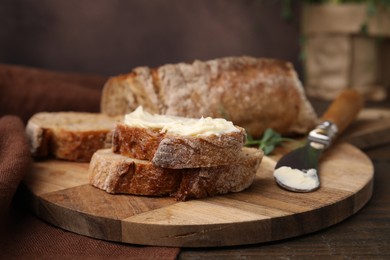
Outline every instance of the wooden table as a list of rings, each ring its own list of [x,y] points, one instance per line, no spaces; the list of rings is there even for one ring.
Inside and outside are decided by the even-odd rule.
[[[178,259],[245,259],[247,258],[252,259],[289,258],[299,259],[311,257],[320,257],[327,258],[331,257],[348,258],[354,258],[359,257],[363,259],[390,259],[390,142],[379,146],[363,150],[370,157],[374,164],[375,169],[374,186],[374,192],[370,201],[356,214],[340,223],[323,230],[310,234],[281,241],[244,246],[217,248],[183,248]],[[320,114],[326,107],[326,103],[314,100],[312,103]],[[367,104],[370,106],[390,107],[390,101],[380,104]]]

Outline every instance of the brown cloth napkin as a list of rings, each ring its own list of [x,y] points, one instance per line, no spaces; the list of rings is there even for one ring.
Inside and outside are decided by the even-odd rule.
[[[32,160],[30,155],[27,142],[24,131],[24,125],[18,117],[12,116],[7,116],[0,118],[0,159],[1,157],[0,166],[0,212],[1,216],[5,216],[17,188],[24,175],[29,169]]]
[[[107,78],[100,76],[71,73],[52,72],[47,70],[0,64],[0,116],[9,114],[18,115],[25,123],[34,114],[41,111],[75,111],[98,112],[100,102],[101,90]]]
[[[87,76],[54,72],[17,66],[0,65],[0,232],[0,258],[5,259],[78,259],[82,258],[103,259],[109,258],[120,259],[176,259],[179,253],[179,248],[155,247],[132,245],[103,241],[75,234],[52,226],[40,220],[31,214],[24,202],[24,194],[19,185],[32,163],[27,140],[24,131],[25,123],[32,114],[41,111],[62,111],[66,110],[95,112],[99,110],[100,92],[106,78],[97,76]]]

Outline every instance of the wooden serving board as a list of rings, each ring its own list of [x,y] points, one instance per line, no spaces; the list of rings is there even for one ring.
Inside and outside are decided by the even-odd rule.
[[[390,143],[390,109],[382,108],[369,108],[361,111],[358,117],[347,130],[342,136],[343,140],[348,142],[361,149],[367,149],[378,146]]]
[[[174,198],[166,197],[159,198],[125,195],[112,195],[89,185],[87,176],[88,164],[53,160],[35,163],[33,169],[25,179],[24,183],[29,191],[32,208],[36,215],[54,225],[76,233],[100,239],[136,244],[165,246],[198,247],[224,246],[250,244],[289,238],[316,231],[333,225],[356,213],[370,199],[373,189],[373,165],[365,154],[350,144],[338,143],[323,156],[320,166],[322,187],[313,193],[295,193],[283,190],[275,184],[272,174],[274,166],[280,154],[272,157],[264,157],[253,184],[248,190],[238,193],[224,195],[206,199],[183,202],[176,202]]]

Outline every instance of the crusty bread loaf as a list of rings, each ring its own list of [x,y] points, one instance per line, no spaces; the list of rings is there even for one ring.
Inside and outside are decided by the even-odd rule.
[[[244,128],[250,134],[255,137],[259,137],[266,128],[272,128],[282,134],[305,133],[315,125],[317,117],[311,105],[306,98],[303,88],[292,65],[287,62],[243,56],[244,57],[229,57],[206,61],[195,61],[191,64],[182,63],[165,65],[154,69],[146,67],[138,67],[128,74],[110,78],[106,83],[103,90],[101,102],[101,111],[109,115],[119,115],[128,113],[142,105],[147,111],[160,114],[182,116],[196,118],[203,116],[209,116],[214,118],[223,117]]]
[[[98,113],[70,112],[40,112],[31,117],[26,126],[26,130],[30,143],[30,148],[31,152],[34,157],[45,157],[53,155],[57,158],[73,161],[83,161],[88,162],[95,151],[104,148],[111,147],[112,131],[116,123],[123,117],[113,117]]]
[[[231,165],[206,168],[188,169],[172,169],[162,168],[155,166],[149,161],[133,159],[126,156],[113,153],[110,149],[105,149],[97,151],[92,157],[89,168],[89,181],[91,185],[111,193],[118,193],[138,195],[160,196],[165,195],[175,196],[177,200],[182,200],[197,199],[232,192],[239,192],[247,188],[252,184],[263,155],[262,151],[257,149],[244,147],[238,155],[239,159]]]
[[[245,129],[235,126],[230,122],[223,119],[202,118],[198,119],[183,118],[170,116],[154,115],[142,111],[142,106],[132,113],[126,115],[125,120],[129,120],[129,124],[123,123],[118,123],[115,128],[113,135],[112,143],[114,152],[133,158],[152,161],[154,165],[161,167],[174,169],[206,167],[226,165],[238,160],[238,156],[245,141]],[[191,130],[191,134],[187,132]]]

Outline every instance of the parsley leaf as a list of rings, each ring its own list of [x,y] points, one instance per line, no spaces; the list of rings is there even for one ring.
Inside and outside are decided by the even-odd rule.
[[[280,145],[285,141],[295,141],[294,139],[282,137],[279,133],[270,128],[267,128],[264,133],[261,139],[255,140],[257,139],[253,139],[253,137],[249,135],[247,136],[247,140],[245,144],[247,146],[258,146],[258,148],[263,150],[264,154],[267,155],[271,154],[275,147]]]

